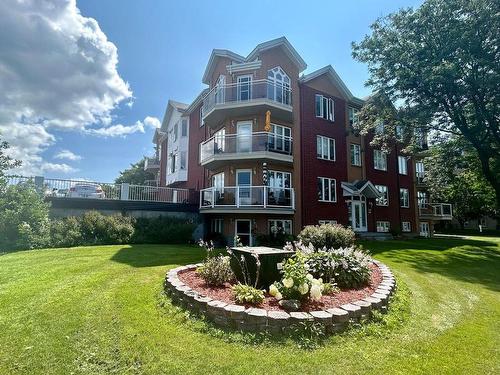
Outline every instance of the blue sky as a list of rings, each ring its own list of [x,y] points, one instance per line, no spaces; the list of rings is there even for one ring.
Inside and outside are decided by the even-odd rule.
[[[113,180],[121,170],[154,150],[151,141],[154,126],[146,126],[148,117],[162,119],[168,98],[188,103],[203,89],[201,78],[212,49],[222,47],[246,56],[258,43],[285,35],[308,64],[307,73],[331,63],[354,94],[362,97],[370,92],[364,85],[367,75],[366,67],[351,58],[351,42],[360,40],[369,30],[369,25],[377,18],[403,7],[420,5],[421,1],[387,0],[362,0],[345,2],[329,1],[312,3],[253,1],[250,6],[239,5],[238,2],[166,1],[81,0],[76,3],[83,17],[95,19],[107,40],[116,46],[118,59],[116,70],[120,78],[129,85],[129,94],[123,84],[119,90],[113,87],[94,88],[98,90],[112,90],[113,103],[98,113],[107,120],[95,120],[103,127],[119,124],[131,126],[141,121],[136,130],[125,136],[98,136],[87,129],[99,127],[90,121],[78,122],[73,126],[66,126],[72,119],[65,114],[56,126],[38,120],[29,125],[41,132],[40,138],[48,139],[45,144],[41,141],[30,155],[33,159],[33,173],[39,172],[52,177],[81,177],[105,182]],[[12,144],[21,143],[22,131],[8,139]],[[12,17],[19,17],[25,9],[20,9],[18,13],[12,13]],[[48,116],[58,116],[61,110],[54,111]],[[22,146],[18,146],[17,155],[22,155]],[[73,0],[53,0],[58,4]],[[70,151],[74,156],[69,157],[62,151]],[[47,10],[36,8],[42,13]],[[0,65],[2,57],[0,46]]]

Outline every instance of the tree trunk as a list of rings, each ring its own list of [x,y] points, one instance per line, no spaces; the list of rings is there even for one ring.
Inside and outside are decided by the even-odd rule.
[[[491,185],[494,189],[496,198],[495,216],[496,220],[500,218],[500,181],[498,176],[491,170],[489,162],[489,156],[485,152],[481,150],[476,147],[481,164],[481,168],[485,178]]]

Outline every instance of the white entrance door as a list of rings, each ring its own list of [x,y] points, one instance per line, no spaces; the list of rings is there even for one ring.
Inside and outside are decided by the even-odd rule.
[[[244,246],[252,246],[251,225],[251,220],[246,220],[237,219],[239,220],[235,220],[235,236],[238,236],[241,242]]]
[[[350,206],[350,215],[351,225],[353,230],[359,232],[363,232],[367,231],[366,208],[366,201],[351,201]]]
[[[251,188],[252,180],[251,182],[252,170],[241,169],[236,171],[236,184],[238,187],[238,195],[239,205],[251,205]]]
[[[246,153],[251,152],[252,148],[252,122],[238,122],[237,127],[237,144],[236,148],[238,153]]]
[[[424,237],[428,237],[430,236],[430,232],[429,223],[427,222],[421,222],[420,225],[420,236]]]

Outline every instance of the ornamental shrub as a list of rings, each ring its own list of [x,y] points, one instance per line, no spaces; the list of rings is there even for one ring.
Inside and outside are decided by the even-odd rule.
[[[197,268],[196,272],[202,277],[206,284],[212,286],[222,286],[224,283],[232,281],[234,279],[234,275],[231,269],[230,264],[230,258],[227,256],[218,255],[216,256],[211,256],[207,257],[201,266]]]
[[[317,279],[313,277],[313,275],[308,272],[307,260],[307,256],[300,252],[296,252],[293,256],[285,260],[283,267],[283,277],[280,282],[275,282],[269,289],[270,294],[278,299],[291,299],[303,301],[309,298],[315,300],[319,300],[321,297],[324,289],[322,278]]]
[[[358,288],[365,285],[369,282],[371,274],[371,270],[369,266],[371,262],[371,257],[367,254],[353,247],[323,250],[316,252],[310,252],[310,249],[300,244],[296,244],[298,251],[305,253],[306,260],[305,262],[311,274],[317,278],[321,278],[326,282],[334,282],[339,286],[343,288]]]
[[[0,250],[17,249],[30,249],[46,247],[50,244],[49,204],[45,203],[42,196],[37,191],[34,184],[30,183],[25,183],[11,186],[0,185]]]
[[[298,236],[299,240],[306,245],[312,244],[313,247],[317,250],[325,248],[329,249],[332,248],[343,248],[353,246],[355,242],[355,233],[350,228],[346,228],[339,224],[321,224],[323,225],[312,226],[312,225],[304,227]]]
[[[137,218],[134,225],[135,229],[131,242],[136,243],[174,244],[185,244],[192,241],[192,234],[195,228],[195,224],[183,219],[159,216],[155,218]]]
[[[263,302],[264,298],[264,291],[253,287],[249,285],[238,283],[231,288],[235,296],[236,301],[240,303],[248,303],[254,305],[259,305]]]

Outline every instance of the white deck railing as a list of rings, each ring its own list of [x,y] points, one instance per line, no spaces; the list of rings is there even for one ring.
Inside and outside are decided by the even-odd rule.
[[[232,154],[236,155],[245,154],[249,154],[258,152],[267,151],[288,155],[292,155],[292,137],[290,137],[268,132],[256,132],[246,135],[238,134],[216,135],[204,142],[200,146],[200,162],[202,163],[206,160],[216,155],[225,155]]]
[[[118,200],[171,203],[189,203],[190,193],[189,189],[183,189],[122,183],[106,183],[84,180],[46,178],[39,176],[32,177],[18,176],[7,176],[7,183],[10,185],[28,185],[32,184],[38,191],[46,197],[61,198],[76,198],[97,199]]]
[[[447,203],[432,203],[419,206],[419,212],[420,216],[425,217],[431,217],[443,219],[452,219],[452,205]]]
[[[284,188],[264,186],[229,186],[220,188],[213,187],[204,189],[200,191],[200,208],[231,208],[274,208],[295,209],[295,203],[294,188]]]

